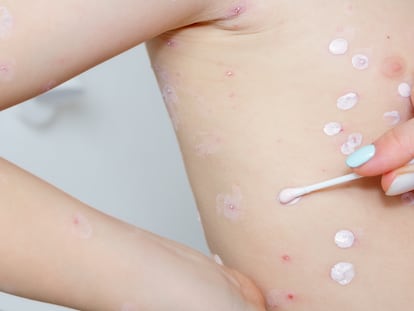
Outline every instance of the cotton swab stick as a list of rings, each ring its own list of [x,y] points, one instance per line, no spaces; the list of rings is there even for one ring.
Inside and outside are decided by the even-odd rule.
[[[345,175],[325,181],[321,182],[315,184],[302,187],[291,188],[287,188],[281,191],[278,197],[279,201],[283,204],[287,204],[300,197],[304,195],[312,192],[330,187],[341,184],[358,179],[364,177],[354,173]]]

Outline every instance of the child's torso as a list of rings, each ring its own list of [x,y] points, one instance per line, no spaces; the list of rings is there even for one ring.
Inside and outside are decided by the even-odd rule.
[[[285,206],[276,201],[278,192],[288,186],[302,186],[349,173],[344,163],[347,154],[361,145],[367,144],[393,126],[411,117],[411,108],[405,84],[411,85],[414,62],[414,21],[409,13],[414,11],[414,2],[404,1],[246,1],[234,18],[214,23],[194,26],[168,33],[147,43],[152,63],[181,146],[186,166],[211,251],[221,257],[225,264],[240,270],[253,278],[266,294],[269,310],[400,310],[410,310],[414,302],[411,293],[414,283],[414,206],[410,207],[410,196],[386,198],[380,189],[378,178],[366,179],[306,196],[296,204]],[[352,247],[340,249],[334,242],[335,234],[344,228],[356,235]],[[332,279],[331,272],[334,266],[343,272]],[[341,286],[339,279],[350,284]]]

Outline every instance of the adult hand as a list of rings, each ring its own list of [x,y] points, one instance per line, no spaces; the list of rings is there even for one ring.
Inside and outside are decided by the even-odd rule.
[[[358,174],[365,176],[375,176],[382,175],[382,187],[386,194],[391,196],[400,194],[414,190],[414,163],[410,163],[414,158],[414,118],[392,129],[379,138],[373,144],[361,148],[349,156],[347,160],[347,165],[352,168]],[[411,94],[411,103],[414,103],[414,91]]]

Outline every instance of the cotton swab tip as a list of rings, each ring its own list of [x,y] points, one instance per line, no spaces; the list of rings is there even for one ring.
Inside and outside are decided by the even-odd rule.
[[[302,196],[309,193],[330,187],[348,182],[354,180],[359,179],[363,177],[355,173],[351,173],[346,175],[345,175],[328,180],[314,184],[302,187],[286,188],[280,192],[278,198],[281,204],[285,204],[294,203],[293,201],[300,198]]]
[[[283,204],[287,204],[291,202],[299,197],[303,195],[303,193],[302,188],[286,188],[281,191],[278,196],[279,202]]]

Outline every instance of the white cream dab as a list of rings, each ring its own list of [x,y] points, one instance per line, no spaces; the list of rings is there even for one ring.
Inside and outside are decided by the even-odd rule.
[[[401,120],[401,117],[399,112],[397,111],[388,111],[390,112],[385,112],[383,116],[384,121],[390,126],[394,126],[398,124]]]
[[[352,57],[352,63],[353,67],[359,70],[364,70],[368,68],[369,64],[369,60],[367,56],[363,54],[357,54]]]
[[[329,51],[334,55],[342,55],[346,53],[348,49],[348,41],[342,38],[339,38],[332,40],[329,46]]]
[[[6,7],[0,7],[0,39],[6,39],[10,35],[13,25],[13,18],[9,11]]]
[[[354,233],[348,230],[341,230],[336,233],[334,241],[337,246],[344,249],[349,248],[353,246],[355,241],[355,238]]]
[[[350,263],[346,262],[340,262],[338,263],[332,267],[331,272],[331,278],[335,281],[341,285],[347,285],[352,281],[355,276],[355,274],[354,265]]]
[[[337,99],[337,105],[338,109],[343,110],[347,110],[351,109],[358,103],[359,99],[358,93],[350,92],[342,96]]]
[[[399,84],[398,88],[398,92],[400,96],[407,98],[410,97],[411,93],[411,86],[407,83],[404,82],[404,83]]]
[[[342,126],[340,123],[336,122],[330,122],[326,124],[323,129],[324,133],[329,136],[334,136],[338,134],[342,131]]]
[[[362,143],[363,138],[362,134],[358,133],[353,133],[349,135],[347,141],[341,145],[341,151],[344,155],[348,155],[354,152],[356,148],[360,146]]]

